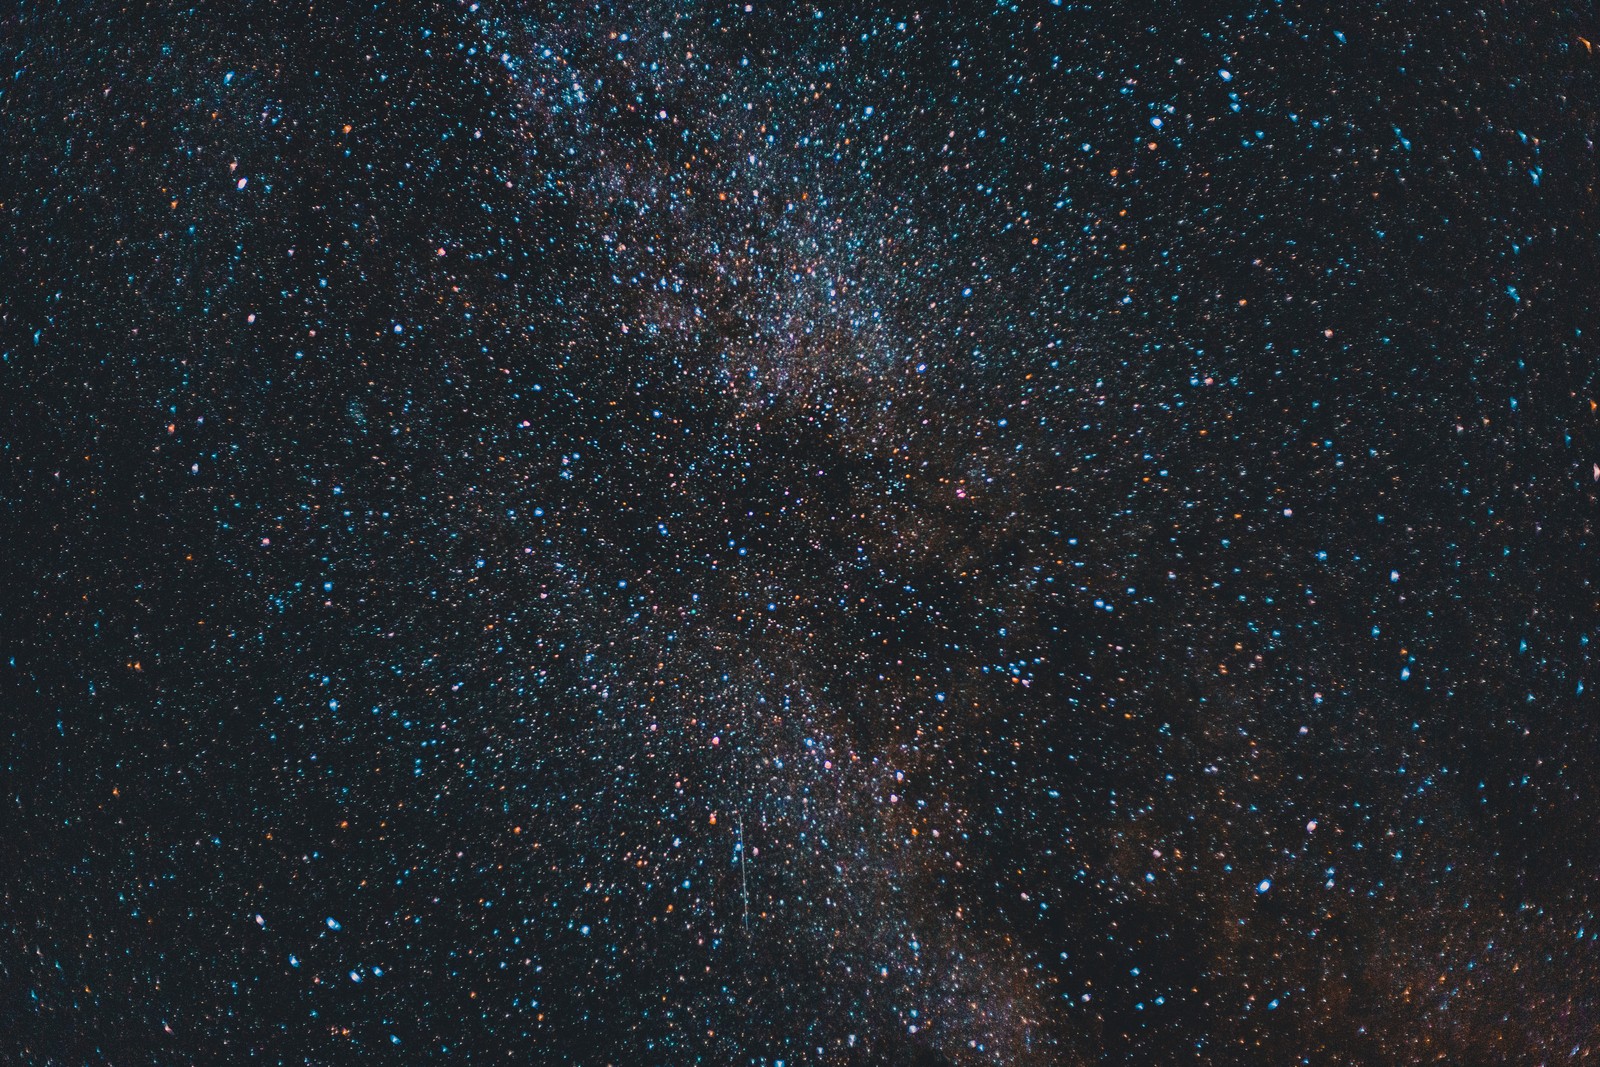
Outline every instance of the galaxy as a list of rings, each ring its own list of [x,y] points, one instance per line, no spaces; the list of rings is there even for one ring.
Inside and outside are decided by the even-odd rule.
[[[1011,2],[917,6],[623,0],[21,4],[0,26],[0,1063],[34,1067],[477,1063],[627,1067],[999,1067],[1600,1063],[1600,708],[1595,704],[1600,453],[1600,11],[1590,4]]]

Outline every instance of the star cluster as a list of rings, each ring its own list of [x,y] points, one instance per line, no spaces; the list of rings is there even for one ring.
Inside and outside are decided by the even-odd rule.
[[[0,298],[0,739],[0,1061],[31,1064],[431,1062],[812,1065],[1591,1063],[1600,1058],[1594,520],[1600,477],[1596,213],[1600,25],[1589,7],[1406,5],[1005,3],[937,9],[723,3],[418,3],[365,5],[36,5],[0,28],[1,211],[11,256]]]

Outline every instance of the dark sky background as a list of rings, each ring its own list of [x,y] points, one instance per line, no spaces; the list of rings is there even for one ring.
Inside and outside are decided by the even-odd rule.
[[[1600,18],[1592,5],[1034,3],[879,9],[729,3],[22,4],[0,30],[0,1063],[24,1065],[487,1063],[600,1065],[1585,1064],[1600,1062],[1600,720],[1594,659],[1600,314]]]

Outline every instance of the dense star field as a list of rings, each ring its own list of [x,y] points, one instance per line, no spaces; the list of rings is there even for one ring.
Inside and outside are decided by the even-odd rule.
[[[1594,518],[1600,479],[1600,14],[1594,6],[1030,3],[868,11],[853,4],[412,2],[359,5],[21,4],[0,25],[0,843],[0,1063],[23,1065],[479,1063],[765,1067],[1600,1063],[1600,732]]]

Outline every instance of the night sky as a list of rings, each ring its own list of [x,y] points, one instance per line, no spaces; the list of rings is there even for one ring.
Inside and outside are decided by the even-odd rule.
[[[26,1066],[421,1063],[754,1067],[1600,1063],[1600,734],[1596,517],[1600,475],[1600,12],[1593,4],[1015,3],[886,8],[728,3],[40,3],[0,20],[0,1063]]]

